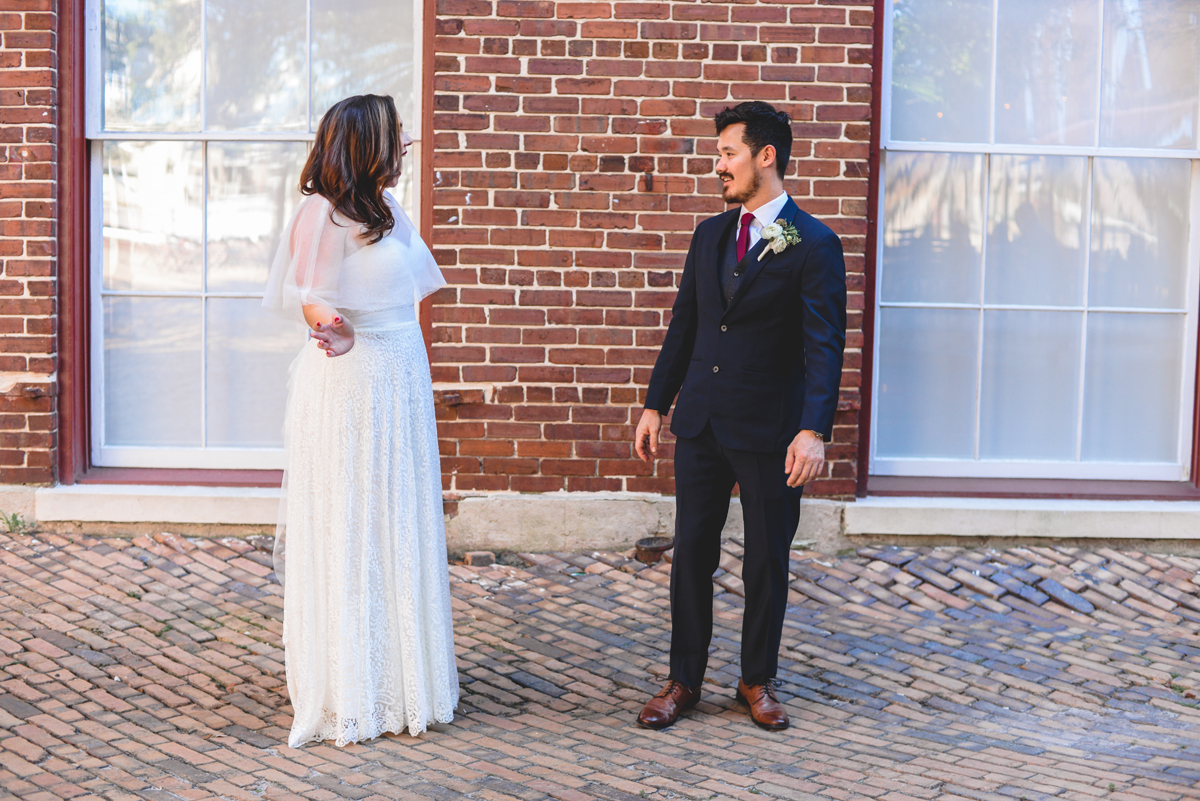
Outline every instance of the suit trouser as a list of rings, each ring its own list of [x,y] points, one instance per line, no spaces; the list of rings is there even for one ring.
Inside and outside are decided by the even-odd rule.
[[[713,624],[713,577],[720,560],[720,535],[728,513],[732,488],[738,483],[744,520],[745,544],[742,579],[746,598],[742,629],[741,672],[746,684],[760,684],[776,676],[783,622],[787,604],[789,552],[798,524],[802,488],[786,487],[785,452],[763,453],[729,450],[720,444],[708,425],[698,437],[677,440],[675,447],[676,536],[671,574],[672,638],[670,656],[670,677],[690,687],[700,687],[706,669]]]

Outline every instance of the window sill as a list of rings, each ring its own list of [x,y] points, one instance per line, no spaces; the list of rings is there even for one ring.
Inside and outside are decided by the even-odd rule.
[[[943,497],[1130,500],[1200,501],[1200,489],[1190,482],[1162,481],[1128,481],[1061,479],[1018,479],[881,476],[872,475],[867,480],[866,495],[885,497]]]

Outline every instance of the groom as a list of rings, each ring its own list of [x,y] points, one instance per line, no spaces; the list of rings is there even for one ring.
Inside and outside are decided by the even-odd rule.
[[[838,398],[846,325],[845,267],[840,239],[826,226],[799,209],[782,188],[792,144],[791,118],[758,100],[726,109],[715,116],[719,156],[716,166],[725,202],[739,206],[702,222],[692,238],[665,339],[653,371],[635,441],[638,456],[649,463],[657,454],[662,419],[678,396],[670,430],[675,434],[676,536],[670,588],[672,624],[669,681],[664,689],[644,706],[637,723],[652,729],[666,728],[699,700],[712,632],[712,577],[719,563],[720,537],[735,483],[739,486],[745,533],[744,567],[745,603],[738,698],[748,705],[754,723],[771,731],[788,727],[788,716],[775,695],[775,679],[788,591],[789,549],[798,525],[802,486],[824,473],[824,441],[830,437]]]

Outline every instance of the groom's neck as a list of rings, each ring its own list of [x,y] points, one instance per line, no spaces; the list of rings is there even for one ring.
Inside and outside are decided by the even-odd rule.
[[[764,175],[764,179],[760,185],[758,191],[741,205],[748,211],[753,212],[763,205],[779,197],[784,192],[782,180],[777,178],[773,181],[769,180]]]

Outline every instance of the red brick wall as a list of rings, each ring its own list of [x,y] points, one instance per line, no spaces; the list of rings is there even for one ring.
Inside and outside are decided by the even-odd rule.
[[[434,299],[434,381],[495,387],[489,402],[464,391],[438,407],[445,488],[453,490],[612,490],[674,492],[669,459],[652,469],[631,457],[631,440],[650,372],[665,330],[691,233],[698,222],[724,210],[715,176],[715,111],[743,100],[764,99],[792,114],[796,139],[786,187],[802,208],[828,223],[843,239],[849,272],[850,316],[842,398],[829,455],[829,474],[811,489],[816,495],[849,496],[855,492],[861,352],[873,10],[870,0],[820,0],[816,2],[555,2],[551,0],[438,0],[435,84],[434,251],[450,285]]]
[[[55,6],[53,0],[0,0],[0,241],[0,479],[0,483],[47,483],[53,479],[52,455],[55,445],[56,297],[56,97]]]

